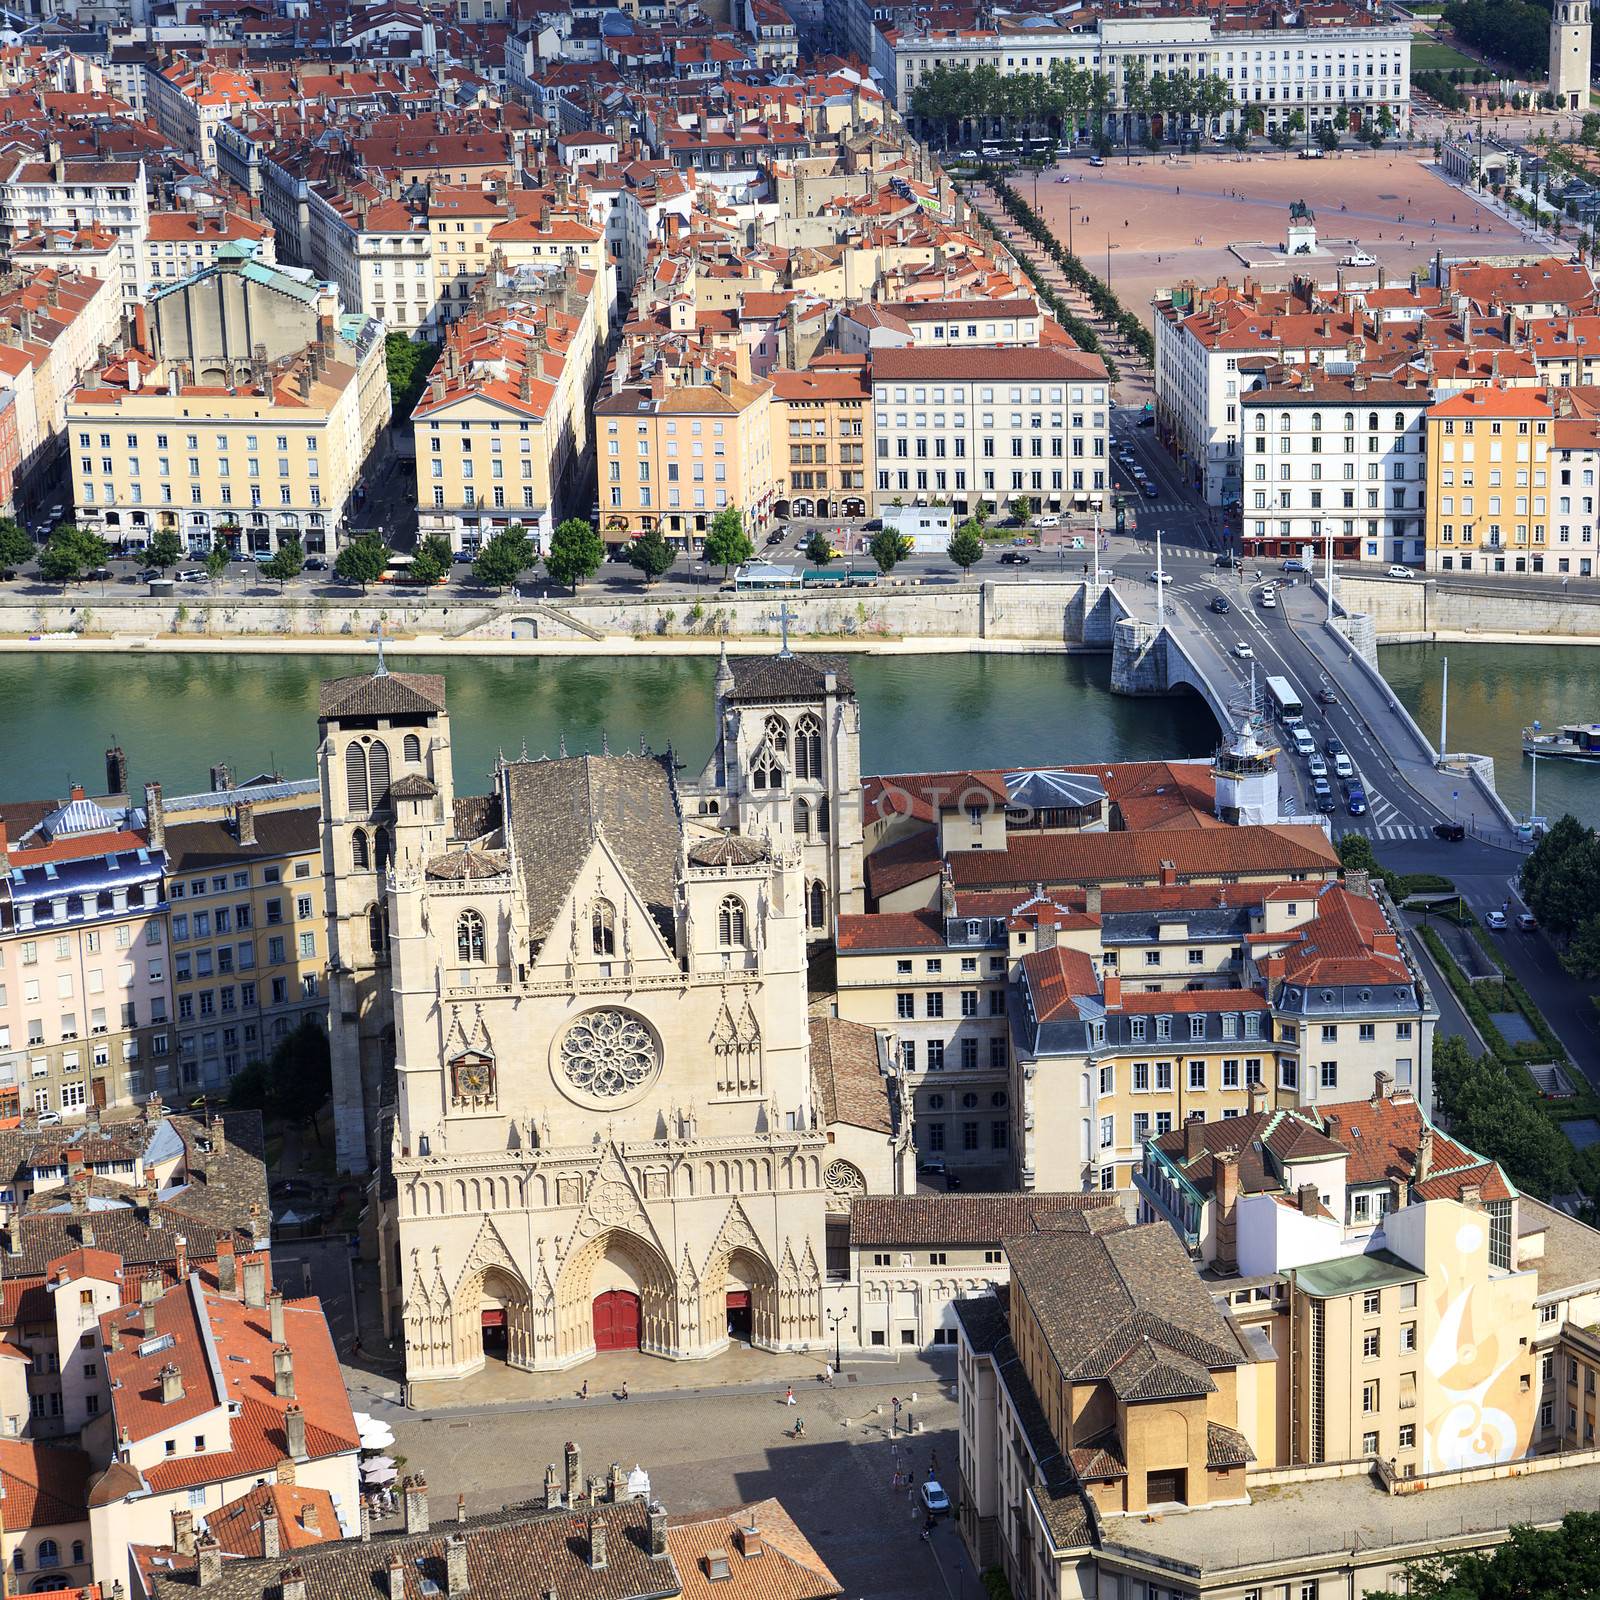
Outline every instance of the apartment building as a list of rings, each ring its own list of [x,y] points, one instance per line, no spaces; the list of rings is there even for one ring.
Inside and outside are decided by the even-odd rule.
[[[270,552],[291,535],[310,552],[333,552],[347,504],[390,413],[382,324],[364,318],[336,316],[332,287],[259,263],[239,245],[223,245],[214,266],[156,293],[151,303],[146,339],[110,362],[73,394],[66,410],[76,518],[114,538],[147,539],[153,531],[174,531],[197,554],[220,542],[237,551]]]
[[[149,294],[147,247],[149,208],[143,161],[64,161],[59,143],[51,141],[46,159],[14,158],[0,180],[0,227],[5,228],[8,244],[40,232],[76,233],[93,227],[115,236],[122,307],[130,309]]]
[[[780,366],[769,373],[773,388],[770,408],[773,433],[771,452],[775,482],[774,515],[781,517],[865,517],[869,498],[866,459],[873,435],[871,387],[865,361],[824,360],[796,372]]]
[[[249,246],[255,259],[270,267],[275,261],[273,231],[269,225],[221,207],[205,209],[164,210],[151,213],[144,242],[146,282],[153,291],[216,265],[221,247],[233,244]]]
[[[320,864],[320,803],[316,780],[285,782],[269,776],[235,788],[226,768],[217,768],[211,791],[166,797],[155,784],[147,791],[146,815],[166,857],[175,1053],[156,1085],[171,1095],[226,1091],[230,1080],[249,1062],[267,1059],[278,1042],[306,1019],[327,1026],[325,922]]]
[[[1550,479],[1556,407],[1548,390],[1513,388],[1496,384],[1467,389],[1433,405],[1426,415],[1428,481],[1425,564],[1428,571],[1457,571],[1496,574],[1555,571],[1555,553],[1549,535],[1553,503],[1582,504],[1581,484],[1560,484],[1566,493],[1557,497]]]
[[[514,523],[521,523],[541,551],[564,515],[588,511],[579,501],[594,454],[590,402],[604,341],[597,339],[591,309],[598,282],[568,259],[561,265],[507,274],[497,270],[465,314],[446,325],[443,351],[413,416],[417,440],[417,497],[420,533],[446,536],[455,551],[473,547]]]
[[[119,794],[97,802],[76,785],[67,799],[0,806],[0,866],[8,873],[0,887],[0,1120],[27,1112],[58,1120],[141,1098],[153,1080],[150,1075],[171,1052],[172,992],[161,847],[150,840],[145,815]]]
[[[1002,506],[1015,496],[1027,495],[1041,509],[1088,508],[1106,503],[1109,386],[1102,360],[1074,348],[964,347],[908,347],[874,350],[871,363],[872,411],[875,433],[874,509],[879,512],[894,499],[949,502],[959,518],[969,514],[981,499]]]
[[[1425,417],[1432,398],[1419,377],[1395,381],[1368,378],[1358,373],[1335,374],[1309,367],[1276,375],[1240,398],[1244,444],[1241,553],[1248,558],[1322,558],[1330,546],[1336,560],[1387,564],[1423,561],[1426,508]]]
[[[1410,34],[1380,16],[1349,11],[1336,18],[1287,17],[1278,10],[1246,0],[1206,14],[1151,18],[1133,4],[1111,5],[1087,21],[1069,15],[1000,14],[973,28],[916,15],[910,5],[873,6],[866,0],[849,0],[840,27],[904,114],[919,79],[936,68],[989,67],[1002,74],[1046,74],[1057,61],[1096,74],[1106,82],[1102,125],[1085,112],[1083,132],[1138,140],[1150,121],[1135,87],[1163,74],[1217,80],[1230,92],[1230,108],[1209,118],[1203,131],[1218,137],[1236,126],[1243,110],[1258,111],[1268,132],[1282,125],[1298,110],[1312,127],[1331,121],[1348,105],[1366,123],[1387,114],[1399,129],[1410,125]]]
[[[736,374],[729,366],[674,369],[659,365],[646,380],[615,388],[594,406],[601,532],[608,545],[624,544],[636,534],[658,529],[668,540],[693,550],[719,508],[738,506],[752,534],[765,533],[776,500],[771,413],[772,382]]]

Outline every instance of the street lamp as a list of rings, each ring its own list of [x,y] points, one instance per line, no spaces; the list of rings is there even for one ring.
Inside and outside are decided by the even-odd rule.
[[[841,1325],[847,1314],[843,1309],[836,1311],[830,1311],[826,1313],[834,1331],[836,1344],[835,1375],[839,1375],[842,1371]]]

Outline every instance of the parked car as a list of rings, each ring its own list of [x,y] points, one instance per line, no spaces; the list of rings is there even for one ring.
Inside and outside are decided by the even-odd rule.
[[[206,582],[208,575],[203,569],[179,569],[174,575],[175,581],[186,583]]]
[[[1334,771],[1338,777],[1344,780],[1353,780],[1356,774],[1350,756],[1341,750],[1333,756]]]
[[[1143,495],[1147,497],[1154,497],[1157,491],[1152,482],[1147,478],[1142,478],[1139,482],[1139,487]]]
[[[1173,579],[1170,571],[1152,569],[1147,574],[1147,580],[1161,584],[1170,583]]]
[[[112,570],[107,566],[101,566],[90,570],[87,574],[88,581],[97,581],[102,582],[111,581],[113,577]]]
[[[1323,814],[1330,814],[1336,810],[1337,803],[1331,791],[1325,794],[1314,794],[1313,799],[1314,809]]]
[[[1254,649],[1245,641],[1239,639],[1233,647],[1233,654],[1240,659],[1254,659]]]
[[[1217,595],[1211,600],[1209,608],[1213,613],[1220,615],[1229,614],[1231,607],[1225,596]]]
[[[305,571],[322,572],[329,570],[329,564],[326,559],[320,556],[310,555],[305,558],[303,565]]]
[[[1237,570],[1241,567],[1242,563],[1239,557],[1227,553],[1218,555],[1215,559],[1214,566],[1230,570]]]
[[[928,1479],[921,1484],[920,1492],[923,1505],[930,1516],[938,1516],[948,1514],[951,1508],[949,1499],[941,1484],[936,1479]]]
[[[1030,563],[1030,557],[1026,552],[1015,550],[1005,550],[999,558],[1000,564],[1009,565],[1026,565]]]
[[[1494,910],[1487,913],[1485,917],[1486,926],[1492,930],[1505,930],[1508,924],[1505,912]]]
[[[1347,254],[1341,258],[1341,266],[1370,267],[1377,265],[1376,258],[1369,253],[1358,249]]]
[[[1088,164],[1092,167],[1097,168],[1105,167],[1105,158],[1098,154],[1090,156]]]
[[[784,541],[787,535],[785,529],[778,529],[768,535],[764,543],[769,547],[780,544]]]
[[[1332,797],[1332,789],[1326,777],[1316,777],[1312,784],[1312,792],[1315,797],[1325,796]]]
[[[1286,573],[1307,573],[1309,569],[1305,562],[1292,558],[1286,558],[1281,563],[1281,570]]]
[[[1433,825],[1432,832],[1436,838],[1450,842],[1460,842],[1464,840],[1466,833],[1465,826],[1457,822],[1440,822]]]
[[[1259,609],[1268,610],[1277,608],[1276,592],[1272,590],[1263,590],[1258,598]]]
[[[1319,147],[1307,147],[1298,152],[1298,160],[1323,160],[1326,153]]]
[[[1320,754],[1314,753],[1308,760],[1308,770],[1315,779],[1326,780],[1329,768],[1326,759]]]
[[[936,1154],[926,1154],[919,1157],[916,1167],[918,1173],[943,1176],[946,1172],[948,1166],[943,1155]]]
[[[1399,579],[1408,579],[1414,576],[1413,570],[1403,565],[1391,565],[1387,570],[1387,576]]]
[[[1368,802],[1364,791],[1361,787],[1353,785],[1348,789],[1346,797],[1348,811],[1352,815],[1358,816],[1366,813],[1368,809]]]
[[[1315,753],[1315,744],[1308,731],[1302,726],[1297,726],[1290,730],[1290,736],[1297,754],[1303,758],[1308,758]]]
[[[1535,917],[1531,912],[1524,910],[1516,915],[1516,926],[1521,931],[1527,932],[1536,930],[1538,925]]]

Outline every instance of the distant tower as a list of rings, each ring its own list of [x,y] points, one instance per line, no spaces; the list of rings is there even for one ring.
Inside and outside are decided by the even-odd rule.
[[[1224,821],[1236,825],[1269,825],[1279,821],[1279,799],[1276,760],[1278,751],[1262,740],[1251,718],[1247,713],[1228,742],[1218,750],[1212,765],[1216,815]]]
[[[1591,61],[1591,19],[1590,0],[1554,0],[1551,16],[1549,55],[1549,88],[1561,110],[1587,111],[1589,104]]]

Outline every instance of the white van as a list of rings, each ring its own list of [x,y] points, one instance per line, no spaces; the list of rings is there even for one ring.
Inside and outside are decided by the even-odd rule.
[[[1033,525],[1039,528],[1058,528],[1061,524],[1061,517],[1057,514],[1044,514],[1033,519]]]
[[[1307,729],[1303,726],[1297,726],[1292,731],[1292,737],[1297,756],[1308,757],[1316,753],[1317,748],[1314,740]]]

